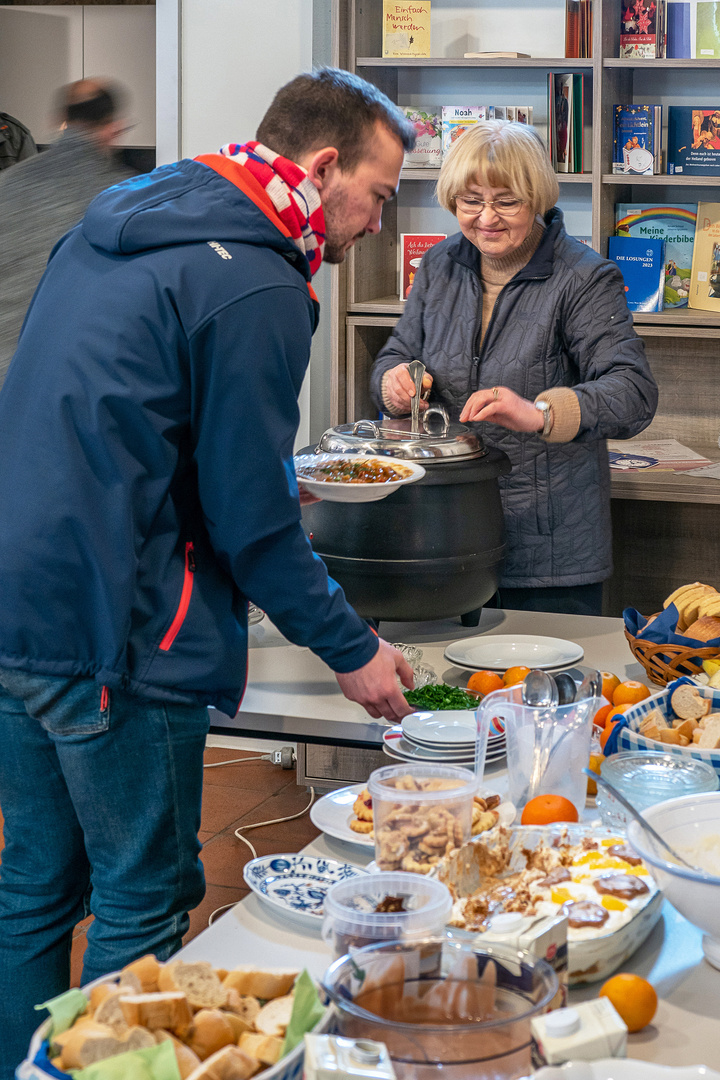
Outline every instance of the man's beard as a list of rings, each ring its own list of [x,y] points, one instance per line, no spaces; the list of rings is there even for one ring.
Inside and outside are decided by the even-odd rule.
[[[354,242],[365,235],[365,230],[353,237],[348,237],[343,220],[347,205],[347,201],[344,193],[336,192],[329,195],[323,206],[326,230],[323,257],[324,262],[330,264],[341,264],[345,259],[350,239]]]

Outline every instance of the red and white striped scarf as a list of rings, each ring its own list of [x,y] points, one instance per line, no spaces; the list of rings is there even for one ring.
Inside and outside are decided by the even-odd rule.
[[[322,262],[325,239],[325,221],[318,190],[309,178],[306,170],[294,162],[274,152],[259,142],[254,141],[243,144],[230,143],[220,148],[220,153],[245,167],[259,184],[263,187],[295,244],[307,257],[311,274],[315,274]]]

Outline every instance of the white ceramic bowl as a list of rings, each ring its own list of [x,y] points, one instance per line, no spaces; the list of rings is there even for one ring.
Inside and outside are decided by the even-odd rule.
[[[707,959],[716,967],[720,967],[720,874],[694,872],[664,856],[635,820],[628,826],[628,840],[648,866],[653,877],[671,904],[692,923],[704,932],[703,947]],[[687,849],[710,838],[717,838],[717,849],[711,854],[715,862],[720,864],[720,791],[672,799],[643,810],[643,816],[669,844],[690,862],[701,865],[697,852],[688,853]]]
[[[298,483],[314,496],[329,501],[358,503],[363,502],[378,501],[386,497],[402,486],[419,480],[426,474],[423,466],[414,461],[404,459],[400,460],[374,455],[347,455],[348,461],[378,463],[391,466],[395,465],[407,474],[400,479],[382,482],[353,483],[312,479],[298,473]],[[315,468],[329,462],[334,462],[347,456],[340,453],[320,453],[320,454],[296,456],[294,460],[296,469],[309,466]]]

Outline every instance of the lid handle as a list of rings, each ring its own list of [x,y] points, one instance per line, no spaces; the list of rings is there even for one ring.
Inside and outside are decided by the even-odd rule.
[[[420,403],[423,379],[426,369],[420,360],[414,360],[408,364],[407,369],[414,384],[415,393],[411,401],[411,434],[420,434],[420,429],[419,419],[420,413]]]
[[[367,419],[361,419],[353,424],[352,431],[352,435],[358,435],[362,434],[362,428],[369,429],[370,433],[373,438],[380,438],[380,428],[374,421]]]
[[[442,429],[439,433],[443,438],[449,430],[450,422],[448,412],[444,406],[440,404],[429,404],[423,415],[423,427],[428,435],[438,435],[437,431],[431,429],[431,425],[428,424],[429,417],[434,415],[440,416],[442,423]]]

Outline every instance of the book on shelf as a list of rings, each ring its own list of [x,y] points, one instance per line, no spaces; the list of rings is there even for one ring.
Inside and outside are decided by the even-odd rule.
[[[662,160],[661,145],[662,123],[662,106],[650,104],[615,104],[613,111],[613,161],[612,170],[614,174],[627,173],[638,175],[651,175],[660,173]]]
[[[583,140],[584,128],[584,78],[583,74],[563,73],[549,73],[548,78],[548,128],[547,139],[554,169],[560,173],[574,173],[583,171],[584,144]]]
[[[663,308],[674,308],[687,306],[690,289],[691,267],[697,215],[697,204],[680,204],[618,203],[615,208],[616,216],[616,235],[620,237],[636,237],[642,239],[663,239],[665,243],[665,271],[663,297]]]
[[[383,0],[383,19],[382,52],[383,58],[402,58],[406,57],[429,58],[431,54],[431,0]]]
[[[531,54],[513,51],[489,51],[485,52],[464,52],[464,58],[492,59],[499,58],[517,59],[522,58],[530,58]]]
[[[689,306],[693,308],[720,312],[720,203],[700,202],[698,206],[690,285]]]
[[[416,137],[414,150],[406,152],[403,163],[404,167],[439,167],[442,159],[442,115],[440,107],[430,107],[423,109],[412,107],[403,107],[402,111],[414,126]]]
[[[566,0],[565,21],[565,58],[590,58],[592,54],[592,0]]]
[[[412,288],[414,278],[423,256],[428,249],[446,238],[446,234],[424,233],[402,233],[400,237],[399,251],[400,255],[400,300],[406,300]]]
[[[689,58],[694,57],[694,34],[691,28],[691,3],[687,0],[668,0],[667,9],[667,23],[666,54],[667,58]]]
[[[696,59],[720,59],[720,2],[716,0],[699,0],[696,7]]]
[[[487,119],[488,107],[483,105],[476,105],[472,106],[442,106],[442,155],[445,156],[454,142],[469,128],[481,120]]]
[[[663,58],[665,54],[666,20],[666,4],[664,0],[621,0],[620,9],[620,58],[642,59],[649,58]]]
[[[672,175],[686,175],[709,176],[720,175],[720,107],[668,106],[667,163],[667,174]]]
[[[625,297],[630,310],[636,312],[653,312],[662,311],[665,269],[664,250],[664,240],[635,237],[611,236],[608,242],[608,257],[617,263],[621,271],[625,284]]]

